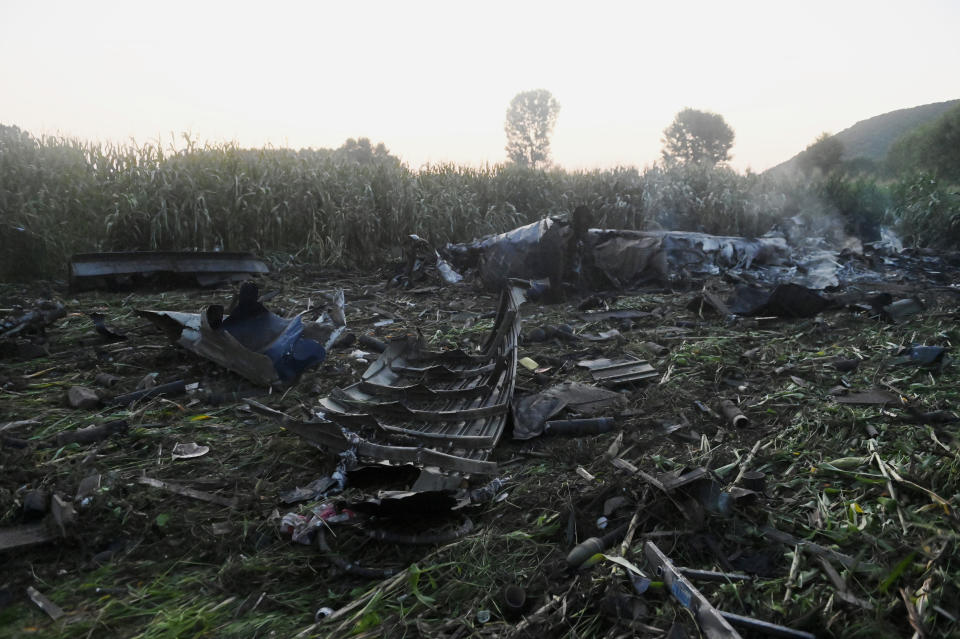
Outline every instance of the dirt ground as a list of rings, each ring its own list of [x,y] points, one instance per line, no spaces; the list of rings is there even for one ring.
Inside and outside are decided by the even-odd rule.
[[[7,341],[0,352],[0,425],[26,420],[0,432],[0,531],[41,524],[59,534],[42,494],[72,505],[76,516],[54,540],[0,552],[0,637],[559,637],[700,636],[695,616],[675,599],[646,561],[644,544],[651,541],[678,566],[727,573],[720,581],[693,581],[715,608],[827,637],[960,637],[958,522],[958,373],[948,356],[927,367],[905,360],[900,351],[913,345],[951,346],[958,341],[956,272],[937,263],[934,274],[905,270],[843,289],[844,303],[809,319],[729,318],[689,304],[701,292],[701,283],[604,294],[597,305],[639,311],[633,319],[587,320],[578,307],[588,296],[570,295],[564,304],[524,304],[520,356],[536,361],[536,370],[518,368],[516,397],[566,381],[592,382],[580,360],[631,353],[650,360],[658,377],[618,389],[627,405],[601,414],[617,418],[614,430],[600,435],[512,440],[509,429],[493,453],[505,485],[492,501],[395,524],[396,530],[439,530],[471,520],[470,533],[441,543],[410,546],[369,538],[361,520],[332,525],[324,536],[339,562],[313,544],[297,544],[280,530],[286,512],[308,512],[317,501],[285,505],[279,496],[333,473],[338,461],[252,409],[242,396],[250,384],[172,344],[134,309],[197,311],[210,302],[228,304],[236,288],[69,293],[62,284],[0,285],[0,306],[8,313],[41,299],[61,300],[68,314],[40,334]],[[433,281],[411,291],[388,287],[389,273],[358,276],[287,266],[258,281],[268,307],[283,316],[324,307],[327,292],[344,289],[348,330],[382,339],[419,332],[431,348],[477,348],[490,328],[498,294],[479,290],[471,281],[444,287]],[[334,350],[289,389],[255,397],[262,404],[303,419],[332,388],[354,383],[367,366],[353,346]],[[122,407],[70,408],[66,391],[76,385],[96,389],[104,398],[133,390],[150,374],[156,383],[200,382],[200,393],[149,399]],[[355,476],[332,501],[340,505],[411,485],[411,472]],[[926,309],[895,324],[852,302],[883,290],[900,299],[917,293]],[[626,531],[588,565],[571,568],[565,558],[576,544],[619,528]],[[532,330],[565,324],[576,334],[620,331],[607,341],[530,339]],[[129,426],[99,441],[67,444],[59,435],[121,419]],[[668,492],[657,483],[703,467],[707,480]],[[99,312],[126,340],[112,342],[95,332],[88,313]],[[884,391],[881,403],[841,403],[839,392]],[[736,428],[720,413],[722,400],[731,400],[749,420]],[[398,572],[371,578],[343,571],[344,562]],[[526,601],[514,612],[504,604],[504,589],[512,585],[522,588]],[[756,492],[740,494],[745,470],[766,474]],[[201,457],[173,458],[177,443],[210,447]],[[146,484],[144,477],[199,491],[200,498]],[[30,587],[56,605],[52,616],[31,599]],[[618,556],[650,577],[645,589]],[[710,286],[723,293],[733,285],[719,277]],[[471,478],[471,489],[490,479]]]

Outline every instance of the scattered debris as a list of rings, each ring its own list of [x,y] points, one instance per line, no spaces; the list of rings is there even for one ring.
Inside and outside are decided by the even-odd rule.
[[[836,306],[834,302],[823,297],[814,290],[795,284],[779,284],[771,290],[744,286],[737,287],[729,303],[730,311],[735,314],[749,316],[765,316],[792,318],[802,318],[811,317]]]
[[[67,314],[65,308],[60,302],[44,300],[37,303],[36,307],[28,311],[20,309],[13,309],[13,313],[4,318],[0,322],[0,339],[9,339],[21,335],[31,333],[43,333],[45,329]]]
[[[64,616],[65,612],[48,598],[33,587],[31,586],[27,588],[27,593],[31,601],[47,614],[54,622]]]
[[[646,541],[645,546],[645,556],[657,576],[662,578],[671,595],[684,606],[691,610],[697,623],[705,636],[711,639],[738,639],[740,636],[718,610],[712,606],[709,602],[693,585],[683,574],[679,572],[666,555],[651,541]]]
[[[543,434],[548,420],[557,415],[565,409],[569,409],[583,415],[593,415],[622,406],[627,402],[624,396],[618,393],[601,388],[576,382],[565,382],[538,393],[515,398],[511,407],[513,419],[513,438],[521,440],[533,438]]]
[[[61,537],[58,533],[53,531],[47,523],[42,522],[40,523],[30,524],[4,529],[0,529],[0,551],[10,550],[49,542]]]
[[[593,379],[606,386],[614,387],[656,377],[657,375],[656,369],[646,361],[631,354],[627,354],[623,357],[613,360],[608,359],[590,360],[582,360],[578,365],[588,368]]]
[[[901,402],[900,395],[892,392],[880,389],[856,392],[851,392],[835,397],[835,401],[839,403],[846,404],[875,405],[898,404]]]
[[[893,301],[889,303],[879,305],[879,310],[884,318],[895,323],[900,323],[924,311],[925,307],[919,298],[915,296],[910,298]]]
[[[575,382],[565,382],[549,388],[542,393],[548,397],[555,397],[563,401],[566,408],[573,410],[580,414],[590,416],[626,405],[627,401],[626,397],[622,394],[592,385]]]
[[[91,312],[88,315],[93,322],[96,332],[100,335],[107,341],[113,342],[126,340],[127,336],[113,327],[106,324],[106,318],[102,313],[96,312]]]
[[[915,345],[911,347],[901,350],[896,357],[891,360],[891,365],[910,365],[928,367],[941,367],[946,363],[948,358],[946,356],[948,349],[944,347]]]
[[[237,504],[237,498],[229,499],[206,492],[149,477],[144,476],[137,479],[139,484],[145,485],[175,494],[215,504],[229,508],[234,508]]]
[[[729,423],[736,428],[742,428],[750,425],[750,421],[733,402],[729,400],[722,400],[720,404],[721,412]]]
[[[86,387],[78,386],[74,386],[68,389],[67,396],[67,400],[70,406],[74,408],[85,409],[95,408],[100,405],[100,398],[95,391]]]
[[[172,459],[192,459],[206,455],[210,450],[209,446],[199,445],[193,442],[187,443],[183,443],[177,442],[174,447],[171,453]]]
[[[572,437],[601,434],[610,431],[614,428],[615,422],[614,418],[606,417],[593,418],[547,421],[543,429],[544,434],[565,436]]]
[[[92,253],[75,255],[70,259],[69,272],[71,289],[78,291],[100,288],[116,289],[151,284],[171,283],[175,285],[185,282],[205,287],[226,283],[240,282],[254,275],[267,274],[269,270],[265,263],[248,253],[214,252],[157,252]]]
[[[255,284],[247,282],[241,286],[236,307],[230,315],[224,317],[224,308],[219,305],[209,306],[202,314],[195,314],[161,311],[138,311],[139,315],[148,319],[166,331],[171,340],[200,356],[215,362],[257,384],[265,386],[292,382],[306,369],[322,361],[326,353],[324,346],[307,336],[301,315],[288,320],[269,311],[258,301],[259,293]],[[328,346],[339,334],[330,323]]]
[[[576,243],[578,232],[574,225],[557,218],[547,218],[502,234],[489,236],[468,244],[447,245],[444,251],[461,271],[476,268],[484,285],[494,289],[503,286],[510,277],[531,280],[549,279],[549,289],[556,289],[561,279],[589,282],[596,286],[623,288],[649,281],[667,282],[681,280],[693,274],[716,275],[723,269],[748,268],[754,263],[780,265],[789,261],[789,251],[785,239],[777,237],[747,238],[714,236],[692,232],[590,229],[580,233],[581,241]]]
[[[128,430],[129,426],[126,420],[114,420],[100,425],[94,425],[72,431],[68,431],[57,434],[55,441],[55,446],[63,446],[72,443],[88,444],[100,441],[115,434],[120,434],[124,433]]]
[[[218,331],[232,319],[275,327],[266,305],[302,321],[302,334],[330,353],[299,385],[252,383],[224,373],[221,362],[175,349],[127,308],[154,308],[173,333],[202,333],[205,311],[187,328],[165,315],[202,306],[203,291],[78,294],[66,302],[71,314],[42,332],[25,328],[0,345],[9,356],[0,372],[0,475],[0,551],[10,576],[0,593],[4,615],[26,613],[8,594],[49,583],[50,597],[88,622],[55,626],[74,637],[117,627],[143,633],[141,618],[120,617],[134,605],[147,619],[163,610],[190,624],[199,610],[212,631],[236,624],[281,636],[370,636],[392,631],[434,638],[484,633],[501,635],[712,636],[663,594],[690,591],[666,586],[643,559],[647,540],[670,552],[669,562],[737,632],[809,639],[809,630],[843,633],[954,635],[958,622],[949,605],[956,557],[956,499],[949,490],[956,436],[956,367],[949,366],[957,313],[956,258],[909,250],[881,255],[870,245],[838,252],[792,246],[781,258],[744,260],[734,244],[713,256],[682,238],[648,238],[559,226],[553,238],[543,236],[528,257],[545,257],[543,278],[507,291],[495,313],[492,294],[444,279],[444,261],[469,280],[481,274],[482,264],[463,269],[454,256],[421,245],[413,287],[390,288],[381,276],[293,270],[261,279],[272,292],[250,304],[249,288],[222,309]],[[63,408],[70,386],[89,386],[104,394],[91,412]],[[762,292],[757,320],[733,314],[737,286]],[[23,289],[0,290],[2,317],[22,316]],[[528,300],[569,301],[559,306],[525,305],[522,350],[518,307],[525,291]],[[636,260],[634,266],[595,262],[604,249]],[[106,562],[122,563],[121,582],[109,583],[114,571],[89,573]],[[100,312],[109,333],[91,336],[90,311]],[[630,370],[655,383],[609,383]],[[315,550],[275,543],[277,529]],[[218,582],[213,591],[183,587],[188,583]],[[834,311],[811,321],[796,317],[820,309]],[[140,582],[170,597],[144,597]],[[40,362],[16,355],[27,344]],[[265,375],[281,377],[271,359]],[[323,450],[297,444],[301,436]]]
[[[358,458],[408,463],[473,474],[497,474],[497,465],[486,460],[502,434],[513,393],[517,361],[516,349],[520,323],[519,307],[525,298],[523,289],[512,285],[502,294],[494,325],[478,355],[459,351],[430,352],[415,337],[394,341],[364,373],[359,383],[335,391],[320,402],[324,419],[316,422],[284,422],[285,427],[314,444],[332,451],[353,451]]]
[[[110,398],[106,403],[112,406],[127,406],[135,402],[161,396],[174,396],[186,393],[189,385],[183,380],[177,380],[168,383],[138,390]]]
[[[105,387],[112,387],[119,382],[124,381],[122,377],[108,373],[102,372],[97,374],[95,381],[97,385]]]

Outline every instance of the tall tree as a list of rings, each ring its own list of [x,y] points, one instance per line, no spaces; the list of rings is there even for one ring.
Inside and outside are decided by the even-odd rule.
[[[713,165],[730,159],[729,152],[734,140],[734,131],[720,115],[689,108],[685,108],[677,114],[669,127],[664,130],[662,157],[667,163],[706,163]]]
[[[798,160],[801,169],[806,173],[811,173],[814,169],[818,169],[825,175],[830,173],[841,165],[844,152],[844,147],[842,142],[830,133],[824,132],[799,155]]]
[[[509,160],[519,165],[536,168],[548,166],[550,162],[550,137],[557,121],[560,105],[550,92],[544,89],[520,92],[512,99],[506,114],[505,132],[507,137],[506,151]]]

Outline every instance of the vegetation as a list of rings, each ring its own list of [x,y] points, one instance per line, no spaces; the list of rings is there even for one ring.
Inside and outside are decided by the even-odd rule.
[[[876,165],[882,164],[893,144],[902,136],[917,128],[933,121],[949,110],[960,105],[960,100],[952,100],[893,111],[861,121],[835,134],[836,138],[844,145],[846,163],[866,163]],[[770,169],[771,172],[785,172],[797,168],[798,156]]]
[[[644,310],[635,323],[594,321],[576,325],[577,332],[622,331],[615,344],[589,346],[592,357],[643,351],[653,339],[670,349],[652,361],[662,376],[655,385],[633,387],[615,433],[574,440],[502,441],[495,455],[510,479],[502,498],[471,512],[475,530],[461,539],[431,548],[401,547],[368,539],[347,525],[336,527],[335,551],[364,565],[397,568],[398,574],[378,582],[343,573],[314,548],[297,546],[279,534],[280,494],[333,471],[338,462],[237,403],[216,406],[195,398],[154,398],[137,405],[81,412],[64,406],[63,391],[105,372],[121,380],[114,391],[132,390],[146,372],[172,379],[203,380],[203,389],[237,389],[239,380],[168,345],[167,338],[138,321],[135,307],[190,311],[200,304],[195,292],[175,291],[149,296],[93,292],[69,302],[70,314],[50,330],[37,357],[5,360],[0,415],[21,424],[4,433],[0,517],[2,527],[21,523],[27,487],[74,496],[80,479],[98,473],[103,481],[83,507],[67,539],[5,557],[0,637],[250,637],[509,636],[608,637],[666,629],[687,617],[655,581],[637,609],[632,585],[614,564],[600,563],[574,576],[563,571],[565,554],[575,541],[601,532],[596,523],[611,495],[628,497],[637,534],[607,554],[640,562],[644,539],[653,539],[680,565],[757,573],[749,582],[702,584],[706,596],[721,609],[799,627],[825,637],[956,636],[958,433],[950,415],[960,398],[956,363],[930,368],[894,366],[901,347],[919,344],[949,346],[957,341],[955,299],[940,287],[923,292],[926,311],[899,324],[884,324],[853,308],[777,325],[701,315],[684,295],[649,293],[610,301],[614,308]],[[946,245],[960,238],[960,202],[955,179],[910,163],[889,178],[845,161],[810,173],[740,174],[718,161],[670,161],[647,168],[573,172],[512,163],[475,169],[445,164],[412,171],[381,145],[353,138],[336,150],[241,149],[233,145],[103,145],[56,137],[38,139],[14,127],[0,127],[0,278],[58,275],[71,252],[103,249],[200,248],[292,253],[320,265],[368,267],[382,263],[406,233],[415,232],[435,244],[471,239],[586,204],[603,227],[682,229],[755,236],[793,219],[811,236],[872,235],[881,224],[895,224],[915,245]],[[438,347],[476,348],[489,324],[475,321],[495,300],[469,287],[419,294],[384,288],[384,277],[354,273],[318,279],[315,273],[290,269],[264,277],[273,309],[287,316],[314,307],[321,291],[345,287],[350,330],[386,337],[419,331]],[[765,496],[722,517],[667,498],[626,468],[632,465],[651,475],[704,466],[726,483],[749,467],[767,473]],[[269,405],[302,418],[319,397],[352,382],[364,368],[347,350],[335,350],[290,390],[261,398]],[[568,343],[525,341],[522,354],[543,363],[553,380],[589,378],[570,362]],[[92,445],[46,446],[60,434],[115,419],[128,420],[129,432]],[[137,481],[144,474],[237,500],[233,509],[146,488]],[[900,401],[886,406],[838,404],[831,395],[838,381],[852,388],[894,390]],[[766,525],[832,549],[853,561],[828,563],[764,536]],[[753,425],[728,430],[699,407],[705,399],[736,399]],[[505,621],[500,594],[509,583],[525,587],[533,614],[518,623]],[[82,313],[95,308],[132,340],[91,345],[92,328]],[[523,309],[526,326],[559,325],[576,317],[573,305]],[[22,594],[33,584],[67,613],[53,622]],[[174,461],[168,453],[178,441],[209,445],[209,455]],[[21,302],[47,287],[0,284],[0,298]],[[914,292],[925,271],[917,268],[891,290]],[[523,369],[519,385],[536,389],[544,377]],[[854,358],[860,365],[841,376],[836,363]],[[363,499],[363,489],[350,485],[343,500]],[[385,312],[398,317],[389,327],[376,326]],[[313,617],[323,607],[338,611],[324,620]]]
[[[585,171],[533,168],[545,156],[529,153],[524,161],[477,168],[440,164],[413,171],[381,145],[364,138],[349,140],[338,149],[243,149],[232,144],[200,145],[188,137],[180,150],[156,143],[121,145],[90,143],[62,137],[34,137],[16,127],[0,125],[0,278],[20,280],[60,274],[71,253],[102,250],[198,249],[251,250],[260,254],[285,253],[319,265],[370,268],[395,254],[398,238],[414,232],[436,245],[469,240],[553,215],[567,214],[582,203],[592,208],[599,226],[634,229],[660,228],[758,236],[797,214],[821,230],[875,237],[881,224],[898,225],[914,244],[948,246],[960,239],[955,148],[935,145],[935,140],[957,130],[957,108],[929,127],[898,142],[896,149],[922,148],[900,156],[926,159],[906,162],[894,176],[880,176],[868,161],[836,161],[839,136],[821,137],[804,152],[817,173],[805,176],[778,171],[740,174],[715,161],[728,156],[732,133],[720,117],[705,113],[715,135],[710,142],[682,111],[668,131],[664,155],[672,160],[639,171],[631,168]]]
[[[894,143],[886,159],[886,168],[888,172],[895,174],[918,170],[933,173],[944,179],[960,183],[960,103],[935,120],[910,131]]]
[[[538,89],[517,94],[511,102],[506,115],[505,131],[507,138],[506,150],[508,159],[519,166],[535,168],[544,168],[550,165],[550,139],[559,113],[560,105],[550,92],[544,89]]]
[[[798,156],[798,162],[802,171],[808,175],[817,169],[824,175],[831,172],[840,166],[844,153],[843,143],[836,137],[825,131]]]
[[[662,158],[669,163],[703,163],[712,165],[729,160],[734,138],[734,131],[719,114],[685,108],[676,115],[674,120],[664,132]]]
[[[895,213],[903,231],[916,243],[955,249],[957,241],[960,237],[960,191],[956,184],[949,187],[929,174],[920,173],[903,179],[894,186],[894,198],[898,203]]]

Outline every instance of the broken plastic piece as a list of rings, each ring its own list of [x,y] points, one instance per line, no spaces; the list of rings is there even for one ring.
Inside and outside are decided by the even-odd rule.
[[[513,401],[512,410],[514,426],[513,438],[523,440],[532,438],[542,434],[547,421],[565,408],[569,408],[585,415],[590,415],[624,405],[627,400],[622,394],[605,389],[576,382],[568,382],[550,388],[540,393],[525,396]]]
[[[513,438],[520,440],[530,439],[542,434],[546,423],[549,419],[560,412],[566,406],[566,402],[560,397],[541,394],[528,395],[515,399],[512,403],[513,425]]]

